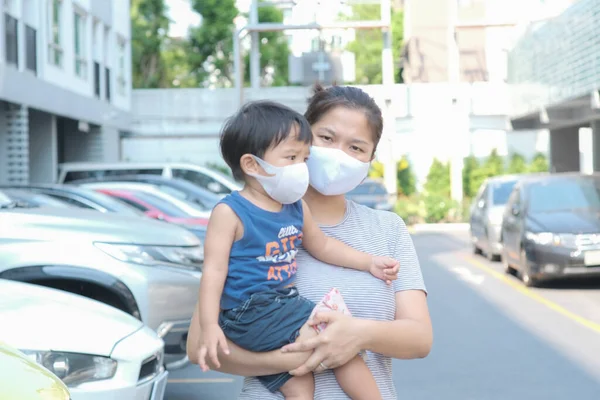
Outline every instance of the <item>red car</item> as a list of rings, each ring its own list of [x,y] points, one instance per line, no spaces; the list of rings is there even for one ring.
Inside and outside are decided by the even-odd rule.
[[[116,189],[98,189],[96,191],[109,195],[143,212],[149,217],[181,225],[195,225],[208,226],[208,219],[195,217],[191,216],[175,205],[161,198],[145,192]]]

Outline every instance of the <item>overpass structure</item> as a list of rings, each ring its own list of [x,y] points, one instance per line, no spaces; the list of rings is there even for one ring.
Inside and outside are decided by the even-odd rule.
[[[555,18],[532,25],[509,54],[508,72],[512,107],[510,120],[514,130],[548,129],[550,133],[549,157],[551,171],[558,172],[580,171],[585,172],[600,171],[600,39],[600,2],[596,0],[579,0]]]

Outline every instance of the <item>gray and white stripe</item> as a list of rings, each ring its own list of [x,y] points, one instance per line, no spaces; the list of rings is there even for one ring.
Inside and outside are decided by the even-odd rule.
[[[336,238],[356,249],[378,256],[389,256],[398,260],[401,266],[398,278],[391,287],[367,273],[325,264],[315,259],[304,251],[300,251],[297,257],[298,266],[297,285],[301,295],[317,303],[333,286],[340,290],[353,315],[357,317],[378,320],[393,320],[395,315],[395,293],[404,290],[426,290],[417,256],[409,233],[403,220],[394,213],[376,210],[348,201],[345,217],[342,222],[334,226],[321,226],[322,230],[329,236]],[[367,363],[379,386],[384,400],[391,400],[397,397],[392,378],[392,363],[390,358],[374,353],[368,353]],[[341,390],[331,370],[315,375],[316,390],[314,400],[347,400],[350,398]],[[280,400],[284,397],[279,393],[272,394],[254,378],[246,378],[239,400]]]

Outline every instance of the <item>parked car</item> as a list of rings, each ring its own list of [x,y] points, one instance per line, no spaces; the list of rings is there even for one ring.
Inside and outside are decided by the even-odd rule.
[[[0,399],[39,400],[70,400],[70,395],[68,389],[61,380],[46,369],[32,360],[27,356],[11,346],[0,341],[0,371],[2,371],[2,383],[0,386]]]
[[[222,173],[209,168],[187,163],[154,162],[148,163],[131,163],[122,162],[118,163],[64,163],[59,166],[60,171],[58,181],[58,183],[64,183],[72,181],[93,178],[105,178],[110,176],[131,175],[156,175],[168,178],[179,178],[190,182],[202,188],[217,194],[224,195],[231,193],[232,191],[241,189],[241,185],[228,176]]]
[[[199,204],[203,209],[212,210],[224,195],[219,195],[202,188],[186,180],[175,178],[167,178],[155,175],[125,175],[123,176],[112,176],[99,179],[92,179],[72,181],[71,183],[83,185],[96,183],[109,182],[113,183],[120,182],[140,183],[149,184],[154,186],[161,191],[183,200]]]
[[[137,318],[156,331],[166,344],[165,359],[170,369],[186,365],[185,342],[188,327],[196,304],[203,261],[203,250],[200,240],[190,232],[175,225],[149,219],[72,208],[64,209],[46,207],[23,208],[0,193],[0,278],[34,283],[82,295],[115,307]]]
[[[180,198],[170,193],[163,191],[154,185],[136,182],[99,182],[95,183],[88,183],[81,186],[96,190],[122,190],[139,193],[147,193],[152,199],[159,198],[161,202],[170,204],[171,208],[180,210],[178,212],[190,217],[195,217],[207,219],[210,217],[211,210],[199,205]]]
[[[506,207],[501,232],[504,264],[508,273],[517,271],[526,286],[535,286],[544,280],[586,275],[600,275],[600,184],[600,174],[589,175],[575,174],[554,174],[543,176],[524,178],[514,187]]]
[[[367,179],[354,189],[346,194],[347,198],[352,200],[357,203],[379,210],[391,211],[395,204],[395,200],[388,192],[383,184],[377,181],[371,179]]]
[[[71,206],[66,203],[43,194],[37,193],[32,192],[25,189],[13,188],[2,188],[4,194],[8,197],[15,202],[37,207],[42,206],[48,206],[62,208],[67,208]]]
[[[163,399],[168,374],[163,367],[164,342],[154,332],[137,319],[112,307],[74,294],[34,285],[0,279],[0,319],[2,323],[0,339],[19,349],[30,358],[59,378],[67,385],[73,400],[116,399]],[[24,399],[10,396],[2,399]],[[64,391],[64,386],[56,384],[58,388]],[[21,383],[29,385],[29,378]],[[3,375],[9,371],[3,369]],[[6,376],[1,381],[5,382]]]
[[[490,261],[496,261],[501,258],[502,250],[502,245],[500,239],[500,235],[505,206],[512,191],[519,177],[515,175],[507,175],[490,178],[484,181],[473,201],[470,213],[470,233],[474,254],[485,254]]]
[[[60,204],[103,212],[112,212],[130,216],[145,216],[143,212],[111,197],[91,189],[70,185],[28,185],[26,186],[0,186],[0,190],[9,195],[15,190],[19,190],[22,195],[26,197],[25,193],[29,193],[33,196],[43,196],[44,199],[49,198],[55,202],[37,202],[38,206],[46,205],[56,206]],[[34,201],[37,198],[32,197]]]

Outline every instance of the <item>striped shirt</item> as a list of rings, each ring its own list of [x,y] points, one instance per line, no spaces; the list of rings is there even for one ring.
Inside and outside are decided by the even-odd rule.
[[[317,303],[333,286],[339,289],[354,317],[377,320],[395,320],[395,293],[404,290],[421,290],[426,291],[419,263],[412,240],[402,219],[394,213],[374,210],[347,200],[345,216],[339,224],[331,226],[320,226],[325,234],[335,238],[358,250],[378,256],[390,256],[400,262],[400,272],[397,280],[390,286],[368,273],[334,266],[318,261],[304,251],[298,252],[297,286],[301,295]],[[396,390],[393,383],[391,358],[368,352],[367,364],[375,378],[384,400],[397,399]],[[332,371],[315,374],[315,400],[350,400],[338,384]],[[239,400],[283,400],[281,393],[270,393],[256,378],[246,378]]]

